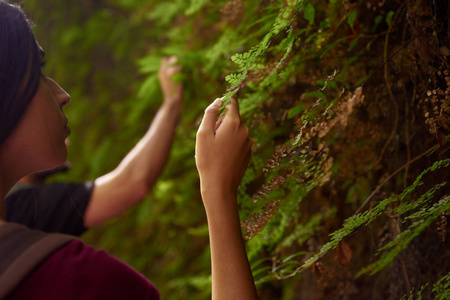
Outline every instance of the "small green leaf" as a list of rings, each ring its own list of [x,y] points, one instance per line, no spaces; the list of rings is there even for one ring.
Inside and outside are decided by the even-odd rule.
[[[389,27],[391,27],[392,17],[393,19],[394,13],[393,11],[389,11],[386,16],[386,23],[387,23]]]
[[[149,55],[139,60],[138,63],[140,66],[140,71],[143,73],[153,73],[158,71],[161,64],[161,58],[162,57],[158,56]]]
[[[315,97],[323,99],[327,99],[326,95],[323,92],[319,91],[311,91],[313,92],[309,92],[302,95],[305,97]]]
[[[359,38],[357,38],[353,40],[350,44],[348,49],[351,50],[355,47],[358,43]]]
[[[301,104],[299,105],[298,105],[290,109],[288,114],[288,118],[290,119],[297,115],[301,112],[306,108],[306,106],[305,104]]]
[[[305,8],[304,13],[304,17],[309,23],[311,26],[314,22],[315,16],[315,10],[313,6],[309,3],[308,3]]]
[[[347,18],[347,22],[353,31],[354,28],[354,25],[357,13],[355,10],[353,11],[349,14]]]
[[[202,225],[198,227],[191,227],[187,229],[187,234],[195,236],[208,236],[208,226],[206,225]]]
[[[331,26],[331,24],[329,20],[324,20],[326,21],[322,21],[320,24],[320,28],[325,29],[330,28]]]
[[[190,6],[185,12],[186,15],[189,16],[193,15],[199,11],[207,4],[208,0],[192,0]]]
[[[381,15],[379,15],[375,17],[374,21],[374,25],[376,26],[380,24],[383,18],[383,16]]]
[[[375,32],[378,26],[383,21],[384,17],[384,15],[377,15],[374,20],[374,23],[371,29],[371,32]]]

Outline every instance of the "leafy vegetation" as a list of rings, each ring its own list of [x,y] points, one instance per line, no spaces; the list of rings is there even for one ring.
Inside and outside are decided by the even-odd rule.
[[[89,243],[107,250],[135,267],[157,285],[165,299],[208,299],[210,295],[209,254],[206,220],[200,197],[194,159],[195,134],[205,107],[216,98],[224,96],[225,104],[234,94],[239,99],[240,109],[254,139],[253,158],[238,192],[243,232],[261,299],[447,299],[450,267],[447,261],[449,245],[447,220],[450,207],[449,181],[450,98],[448,1],[231,0],[172,1],[138,0],[28,0],[24,5],[37,25],[36,35],[48,55],[47,72],[71,93],[73,99],[67,110],[73,131],[69,157],[75,167],[59,180],[90,180],[111,170],[144,133],[161,100],[156,72],[162,55],[178,55],[183,66],[184,98],[185,107],[168,166],[162,178],[142,204],[104,226],[92,230],[83,237]]]

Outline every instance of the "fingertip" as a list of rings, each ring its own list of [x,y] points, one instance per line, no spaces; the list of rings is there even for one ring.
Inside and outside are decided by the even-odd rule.
[[[170,64],[173,64],[177,62],[178,61],[178,57],[176,56],[170,56],[168,59]]]
[[[208,106],[210,107],[214,107],[216,109],[220,109],[222,106],[223,105],[222,98],[217,98]]]
[[[198,132],[201,132],[203,134],[214,134],[215,130],[215,125],[217,121],[217,117],[219,110],[221,106],[221,98],[216,98],[205,110],[204,115],[201,123]]]
[[[208,112],[214,112],[217,116],[217,112],[218,114],[220,108],[223,104],[222,102],[222,98],[217,98],[205,109],[205,113]]]

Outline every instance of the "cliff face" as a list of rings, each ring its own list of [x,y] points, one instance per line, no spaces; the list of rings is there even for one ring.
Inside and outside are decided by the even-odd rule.
[[[134,144],[145,130],[160,100],[156,74],[162,55],[178,55],[184,71],[185,108],[167,171],[145,202],[106,227],[94,229],[84,239],[127,261],[155,282],[166,299],[209,298],[209,259],[207,231],[193,158],[196,128],[204,109],[216,97],[236,95],[254,141],[253,157],[239,192],[243,233],[262,299],[398,299],[420,293],[425,300],[445,294],[446,275],[450,272],[447,212],[450,207],[449,169],[450,103],[449,1],[324,1],[276,0],[190,1],[122,0],[82,1],[30,0],[25,4],[36,25],[36,34],[48,55],[47,71],[73,95],[68,110],[73,132],[69,156],[75,167],[64,181],[91,179],[111,169]]]

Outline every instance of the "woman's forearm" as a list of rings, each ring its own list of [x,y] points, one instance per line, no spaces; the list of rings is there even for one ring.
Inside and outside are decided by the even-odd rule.
[[[125,210],[139,202],[148,192],[162,172],[168,160],[174,134],[179,117],[180,105],[164,103],[158,111],[154,119],[147,132],[139,142],[123,159],[115,170],[96,179],[95,183],[95,187],[88,206],[85,213],[85,226],[90,227],[101,223],[124,212]]]
[[[147,132],[133,149],[127,154],[113,171],[96,179],[94,189],[85,214],[85,226],[89,227],[103,222],[120,214],[131,206],[140,202],[152,187],[162,172],[168,160],[176,126],[177,126],[182,106],[182,83],[173,81],[172,76],[180,72],[181,67],[174,65],[177,61],[176,57],[165,57],[162,61],[158,76],[164,99]]]
[[[177,103],[163,103],[154,118],[147,132],[139,142],[122,161],[118,167],[123,173],[125,178],[131,176],[141,182],[147,188],[152,187],[163,170],[168,160],[175,130],[180,115],[181,105]]]
[[[219,204],[211,209],[207,209],[207,214],[210,238],[212,274],[212,299],[217,300],[223,299],[248,300],[257,299],[256,289],[254,283],[247,256],[244,243],[241,232],[238,211],[236,205],[236,196],[231,193],[209,192],[203,194],[204,200],[213,202]]]

